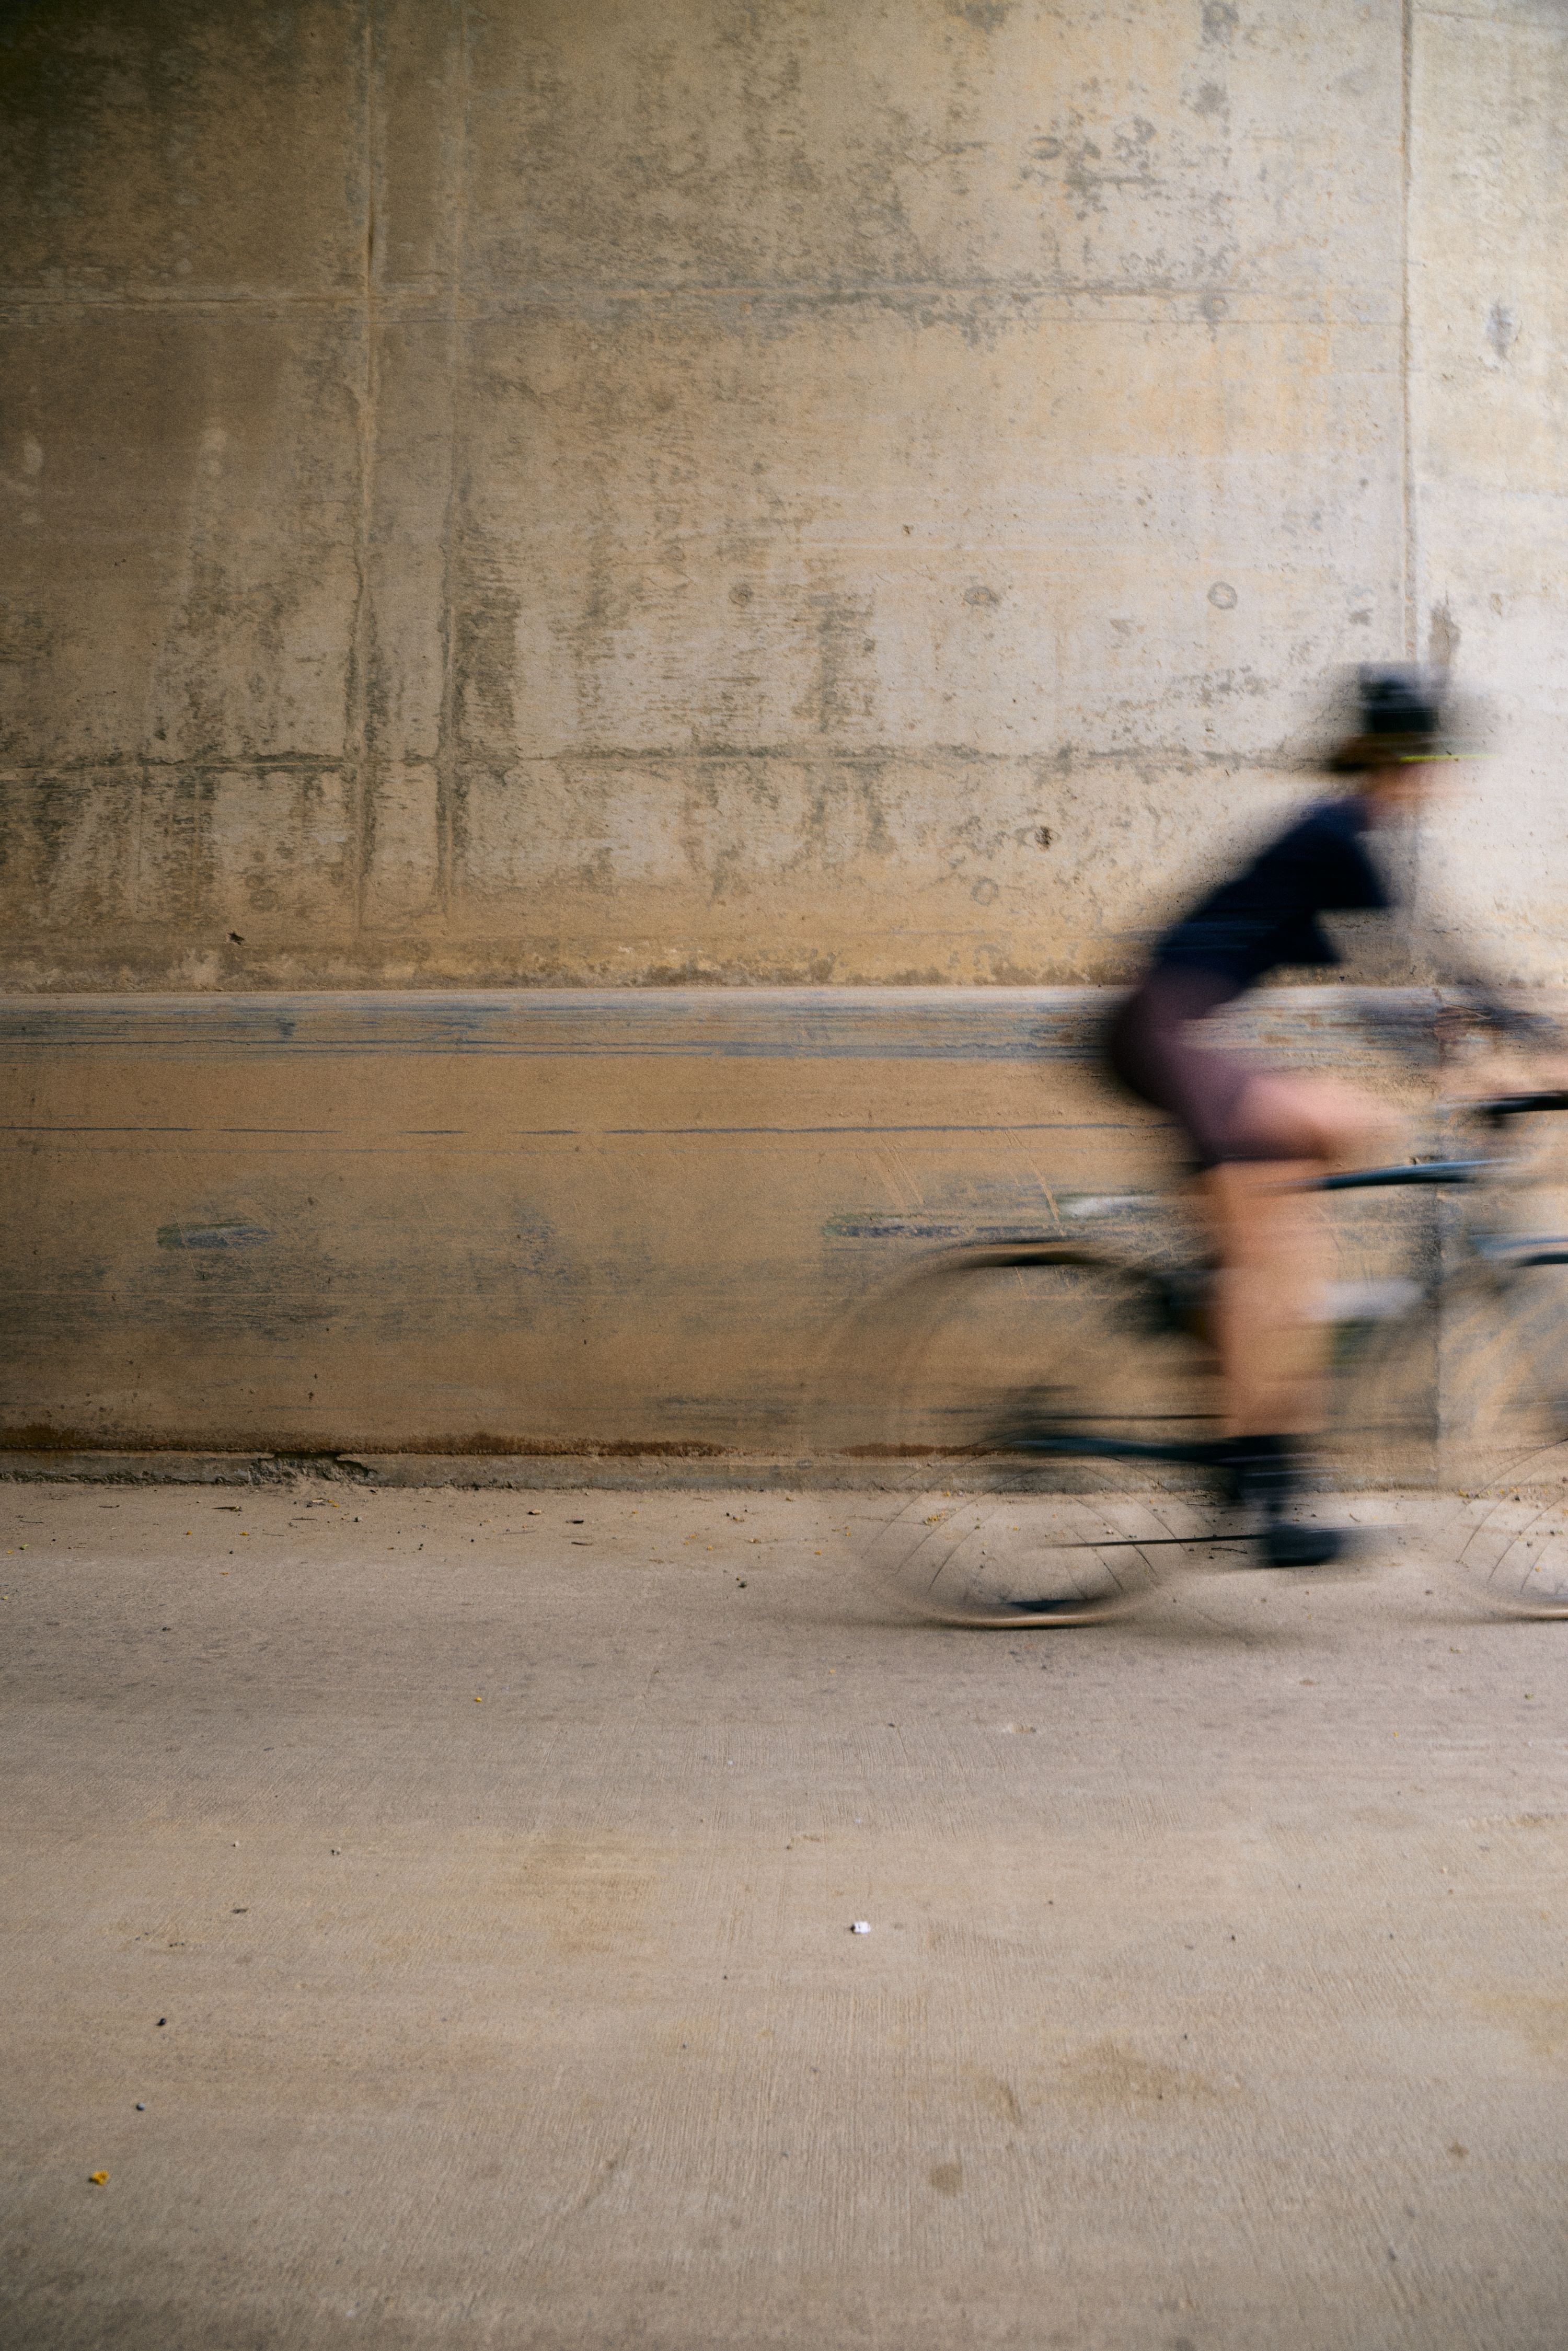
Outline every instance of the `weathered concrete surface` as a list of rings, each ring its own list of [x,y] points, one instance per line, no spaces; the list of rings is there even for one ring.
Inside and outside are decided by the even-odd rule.
[[[1521,969],[1560,968],[1568,921],[1564,894],[1563,786],[1565,699],[1561,652],[1568,634],[1562,550],[1568,489],[1568,408],[1563,367],[1568,350],[1568,289],[1559,260],[1568,231],[1568,193],[1558,162],[1568,94],[1568,15],[1552,0],[1446,0],[1416,12],[1411,100],[1414,204],[1411,238],[1412,437],[1417,472],[1409,514],[1429,647],[1490,688],[1510,715],[1505,788],[1455,805],[1435,865],[1491,917]]]
[[[455,2346],[1031,2345],[1138,2351],[1557,2351],[1568,2285],[1563,1627],[1490,1624],[1449,1596],[1440,1530],[1350,1583],[1223,1573],[1168,1577],[1139,1616],[1092,1634],[974,1636],[895,1622],[852,1570],[855,1502],[680,1497],[340,1499],[310,1483],[224,1510],[207,1495],[11,1492],[3,1510],[5,2002],[4,2308],[8,2338],[34,2351]]]
[[[5,1417],[14,1441],[294,1448],[510,1451],[608,1445],[795,1454],[845,1306],[956,1214],[1039,1221],[1049,1184],[1122,1182],[1138,1162],[1140,1113],[1111,1098],[1082,1064],[1093,997],[988,992],[675,991],[13,1001],[5,1025],[13,1211],[6,1224]]]
[[[8,1212],[0,1238],[1,1425],[7,1446],[511,1453],[612,1447],[794,1458],[865,1438],[866,1366],[842,1356],[846,1315],[920,1258],[984,1230],[1051,1230],[1061,1191],[1116,1192],[1178,1178],[1174,1134],[1099,1076],[1092,1053],[1106,1006],[1096,990],[680,990],[13,999],[0,1007]],[[1416,1082],[1368,1046],[1347,990],[1273,990],[1259,1000],[1257,1022],[1274,1059],[1356,1068],[1385,1087]]]
[[[5,358],[3,904],[10,982],[31,987],[692,980],[1067,981],[1116,971],[1174,893],[1302,784],[1325,668],[1352,659],[1458,646],[1460,674],[1500,689],[1512,730],[1483,864],[1462,844],[1523,968],[1560,973],[1563,916],[1553,766],[1563,699],[1560,172],[1568,35],[1556,4],[1401,8],[1400,0],[984,0],[540,5],[535,0],[313,0],[218,11],[183,0],[34,0],[0,26]]]

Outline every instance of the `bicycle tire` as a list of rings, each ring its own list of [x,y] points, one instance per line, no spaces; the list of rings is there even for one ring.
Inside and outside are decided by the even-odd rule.
[[[1451,1574],[1469,1598],[1495,1614],[1533,1620],[1568,1618],[1568,1511],[1563,1496],[1548,1505],[1533,1499],[1471,1498],[1449,1539]]]
[[[1161,1562],[1173,1552],[1190,1557],[1243,1539],[1214,1532],[1211,1512],[1182,1497],[1155,1494],[1087,1496],[943,1489],[890,1498],[887,1512],[862,1515],[862,1558],[889,1597],[927,1620],[974,1629],[1088,1625],[1108,1621],[1138,1604],[1159,1581]]]
[[[1443,1489],[1466,1494],[1545,1481],[1568,1482],[1568,1288],[1555,1268],[1511,1270],[1469,1266],[1427,1292],[1416,1310],[1368,1331],[1347,1325],[1339,1332],[1333,1424],[1325,1449],[1352,1484]]]
[[[1180,1491],[1212,1479],[1202,1458],[1220,1430],[1216,1377],[1197,1301],[1173,1278],[1057,1239],[1026,1239],[961,1249],[927,1262],[881,1296],[862,1317],[857,1338],[863,1374],[863,1440],[852,1448],[875,1477],[901,1489],[883,1511],[866,1515],[865,1565],[892,1596],[925,1616],[978,1627],[1101,1621],[1131,1604],[1155,1579],[1154,1551],[1211,1541],[1206,1513],[1180,1510]]]

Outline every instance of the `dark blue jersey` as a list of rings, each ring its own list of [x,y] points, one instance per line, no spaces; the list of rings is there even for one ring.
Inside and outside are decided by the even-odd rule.
[[[1332,967],[1343,959],[1320,926],[1322,914],[1385,909],[1391,902],[1363,843],[1370,815],[1364,799],[1352,796],[1320,802],[1256,856],[1242,872],[1213,892],[1165,935],[1155,951],[1154,967],[1200,970],[1222,977],[1238,995],[1281,966]]]

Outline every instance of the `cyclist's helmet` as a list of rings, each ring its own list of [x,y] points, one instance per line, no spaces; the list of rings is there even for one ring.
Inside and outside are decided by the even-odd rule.
[[[1358,730],[1339,750],[1331,764],[1343,772],[1457,756],[1445,739],[1442,681],[1433,674],[1413,667],[1363,667],[1357,676]]]

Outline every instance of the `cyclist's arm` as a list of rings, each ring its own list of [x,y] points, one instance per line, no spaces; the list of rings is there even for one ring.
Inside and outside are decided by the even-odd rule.
[[[1401,962],[1448,999],[1437,1010],[1436,1023],[1439,1041],[1450,1043],[1477,1029],[1513,1048],[1540,1053],[1568,1048],[1560,1022],[1540,1010],[1521,1006],[1441,892],[1424,880],[1413,903],[1406,897],[1393,916]]]

